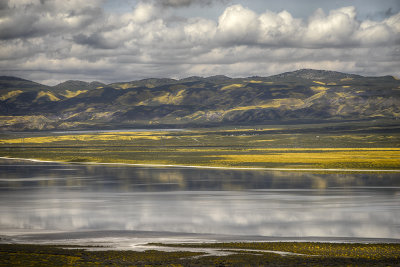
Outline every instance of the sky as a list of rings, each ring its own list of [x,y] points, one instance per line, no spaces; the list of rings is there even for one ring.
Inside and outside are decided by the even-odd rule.
[[[332,70],[369,76],[392,75],[400,77],[400,0],[249,0],[72,0],[0,0],[0,75],[16,76],[49,85],[54,85],[67,80],[99,81],[107,83],[161,77],[180,79],[191,76],[226,75],[232,77],[267,76],[304,68]]]

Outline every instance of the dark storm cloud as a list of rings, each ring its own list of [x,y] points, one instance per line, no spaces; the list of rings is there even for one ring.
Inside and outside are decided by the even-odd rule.
[[[19,38],[28,38],[41,36],[56,33],[61,34],[67,32],[75,31],[86,27],[101,18],[103,11],[98,5],[88,4],[79,4],[79,1],[62,1],[58,0],[50,1],[13,1],[9,0],[0,5],[1,16],[0,29],[0,39],[5,40]]]
[[[0,39],[6,40],[8,39],[12,39],[22,37],[32,37],[40,35],[41,33],[40,29],[33,27],[33,25],[37,19],[35,16],[27,16],[22,19],[10,19],[10,20],[3,23],[1,23],[0,30]]]
[[[4,0],[0,2],[0,13],[3,9],[4,10],[8,9],[8,0]]]
[[[106,39],[98,33],[93,33],[89,35],[88,36],[84,34],[80,34],[73,36],[73,38],[74,42],[78,44],[90,46],[90,47],[100,49],[115,49],[119,46],[115,42],[114,44],[112,40],[108,40]]]

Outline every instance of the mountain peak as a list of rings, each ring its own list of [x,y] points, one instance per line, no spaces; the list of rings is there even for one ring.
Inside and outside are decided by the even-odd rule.
[[[200,81],[204,80],[204,78],[199,76],[191,76],[189,77],[183,78],[178,81],[183,82],[189,82]]]
[[[294,71],[290,72],[287,72],[273,76],[272,77],[281,79],[284,78],[299,78],[313,80],[330,80],[334,79],[355,78],[362,78],[362,76],[353,74],[341,73],[342,72],[324,70],[306,69],[302,69]]]
[[[28,81],[28,80],[12,76],[0,76],[0,81]]]
[[[88,90],[97,88],[99,86],[104,86],[104,84],[99,82],[88,82],[76,80],[69,80],[52,87],[54,91],[61,92],[61,91],[70,90],[74,91],[77,90]]]
[[[67,80],[67,81],[60,83],[54,86],[55,87],[72,86],[78,86],[76,85],[83,86],[87,86],[88,84],[88,82],[81,81],[77,80]]]
[[[228,80],[231,80],[231,78],[224,75],[213,75],[215,76],[210,76],[206,78],[205,79],[212,82],[220,82]]]
[[[17,89],[25,91],[29,91],[44,90],[49,88],[48,86],[40,84],[35,82],[20,78],[11,76],[0,76],[0,90],[3,92],[1,93],[11,90]]]

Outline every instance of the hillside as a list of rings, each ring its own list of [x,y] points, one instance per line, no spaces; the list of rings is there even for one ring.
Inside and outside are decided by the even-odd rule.
[[[377,77],[369,77],[330,71],[304,69],[268,77],[231,78],[225,76],[199,77],[191,77],[179,80],[171,79],[146,79],[137,81],[113,83],[108,85],[97,82],[68,81],[52,87],[14,77],[0,76],[0,111],[1,117],[0,126],[2,130],[39,130],[138,127],[173,127],[280,123],[333,121],[396,120],[400,119],[400,81],[391,76]]]

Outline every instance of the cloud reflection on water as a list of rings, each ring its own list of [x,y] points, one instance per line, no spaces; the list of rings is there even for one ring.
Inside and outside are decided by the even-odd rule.
[[[376,174],[332,174],[236,171],[224,170],[166,169],[93,166],[71,166],[75,171],[63,172],[63,179],[59,179],[61,172],[56,169],[58,165],[46,166],[23,166],[23,165],[3,167],[0,177],[0,233],[6,233],[11,229],[52,230],[68,231],[87,230],[118,230],[159,231],[237,235],[251,235],[305,237],[310,236],[333,237],[400,238],[400,206],[398,174],[378,174],[384,179],[377,179]],[[323,189],[315,187],[315,179],[326,185]],[[60,169],[67,169],[69,165],[59,165]],[[48,179],[30,179],[33,177],[48,177]],[[51,177],[58,177],[50,183]]]

